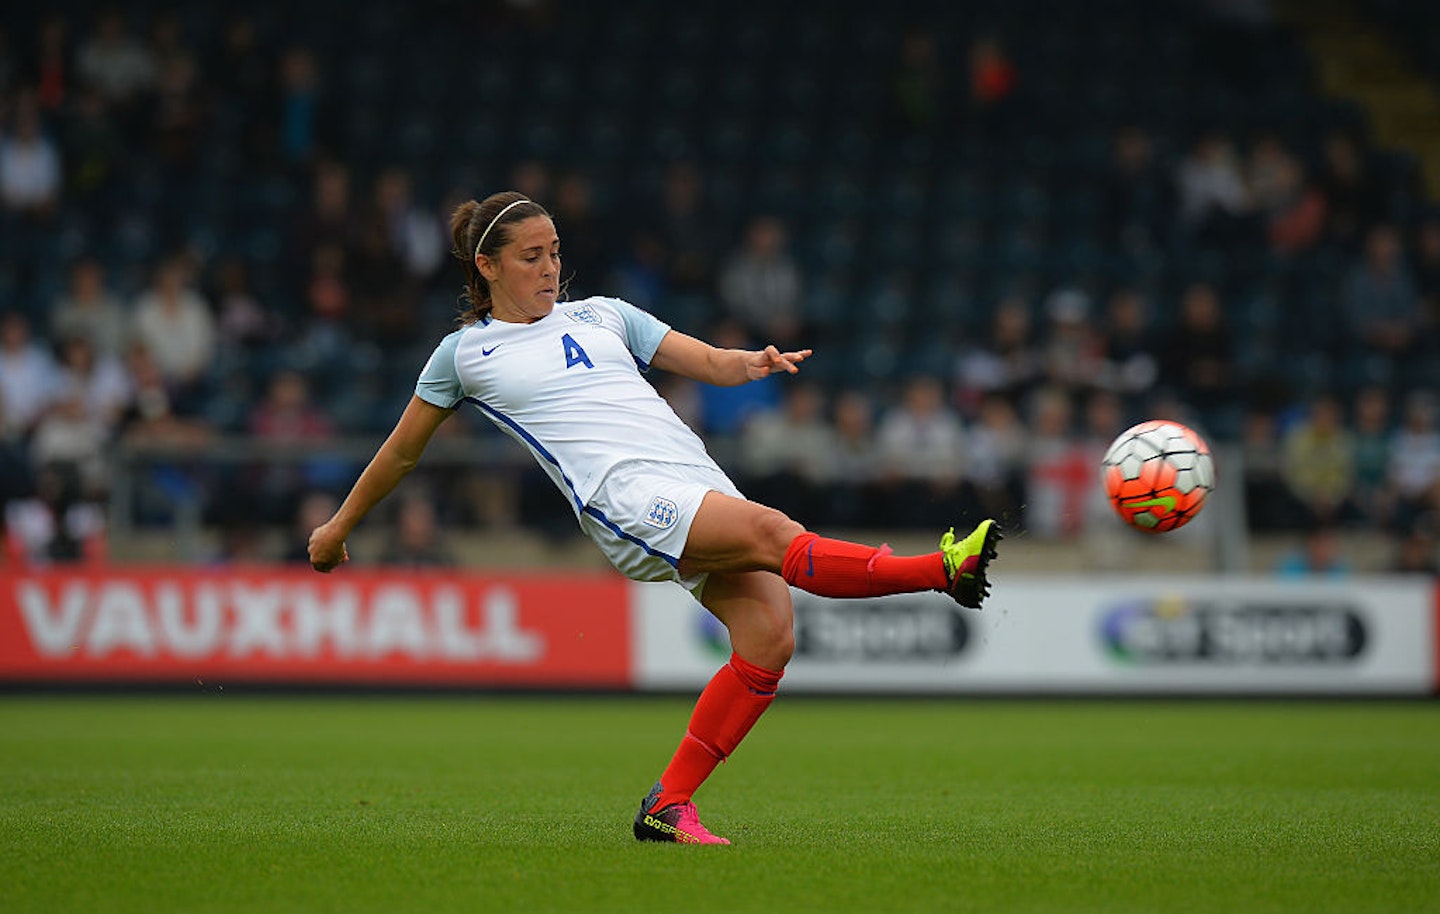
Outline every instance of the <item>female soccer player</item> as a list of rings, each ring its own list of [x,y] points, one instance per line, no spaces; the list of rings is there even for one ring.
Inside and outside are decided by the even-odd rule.
[[[651,366],[715,385],[738,385],[782,371],[794,374],[812,351],[720,349],[677,331],[627,302],[603,297],[560,303],[560,240],[547,210],[514,191],[460,204],[451,219],[456,255],[464,263],[467,309],[458,328],[442,340],[420,374],[413,398],[336,513],[309,536],[312,567],[326,573],[349,559],[344,542],[357,523],[415,467],[435,430],[463,401],[472,403],[500,428],[527,448],[569,501],[582,528],[620,571],[636,581],[676,580],[728,628],[733,654],[700,695],[680,746],[634,817],[634,836],[645,841],[727,844],[703,827],[690,797],[718,764],[732,753],[772,700],[794,648],[793,609],[787,584],[826,597],[862,597],[935,589],[949,594],[964,606],[978,608],[989,590],[986,570],[1000,536],[993,520],[984,520],[963,540],[945,532],[937,552],[905,558],[879,548],[820,537],[778,511],[745,499],[691,431],[640,374]]]

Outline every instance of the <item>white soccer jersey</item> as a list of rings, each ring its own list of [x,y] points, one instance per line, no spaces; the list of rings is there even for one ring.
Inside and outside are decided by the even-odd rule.
[[[701,441],[642,376],[670,326],[625,301],[600,297],[558,304],[549,315],[531,324],[488,320],[456,330],[441,341],[421,374],[414,393],[425,402],[451,409],[468,400],[530,451],[567,498],[578,515],[613,465],[636,457],[664,463],[717,467]]]

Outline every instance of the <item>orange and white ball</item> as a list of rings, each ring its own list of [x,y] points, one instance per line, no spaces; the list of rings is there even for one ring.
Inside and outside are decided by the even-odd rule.
[[[1150,420],[1136,425],[1119,435],[1109,448],[1102,461],[1101,478],[1112,507],[1125,522],[1144,532],[1159,533],[1179,528],[1195,517],[1203,507],[1214,486],[1214,468],[1209,446],[1195,431],[1180,423],[1166,420]]]

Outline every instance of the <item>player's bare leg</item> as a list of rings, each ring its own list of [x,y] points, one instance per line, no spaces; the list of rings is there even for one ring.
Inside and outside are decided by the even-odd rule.
[[[691,796],[721,762],[730,756],[771,703],[794,648],[793,615],[789,589],[782,579],[770,572],[711,573],[702,592],[701,601],[728,629],[734,653],[701,693],[682,741],[664,773],[640,806],[633,828],[637,839],[681,843],[730,843],[712,834],[701,823]]]
[[[711,491],[695,518],[680,569],[683,574],[723,571],[766,570],[780,573],[788,584],[821,596],[843,598],[866,597],[931,590],[949,594],[966,607],[979,608],[988,592],[987,570],[1001,536],[993,520],[984,520],[963,539],[948,531],[936,552],[915,556],[897,556],[886,545],[872,546],[819,536],[775,509]]]

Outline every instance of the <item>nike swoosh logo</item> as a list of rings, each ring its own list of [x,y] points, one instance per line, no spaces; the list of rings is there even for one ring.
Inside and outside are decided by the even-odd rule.
[[[1162,507],[1165,512],[1169,512],[1174,510],[1176,502],[1176,498],[1169,496],[1160,496],[1158,497],[1144,500],[1128,501],[1122,502],[1122,506],[1129,508]]]
[[[495,345],[494,347],[486,348],[482,347],[482,356],[488,356],[494,352],[501,345],[504,343]]]

